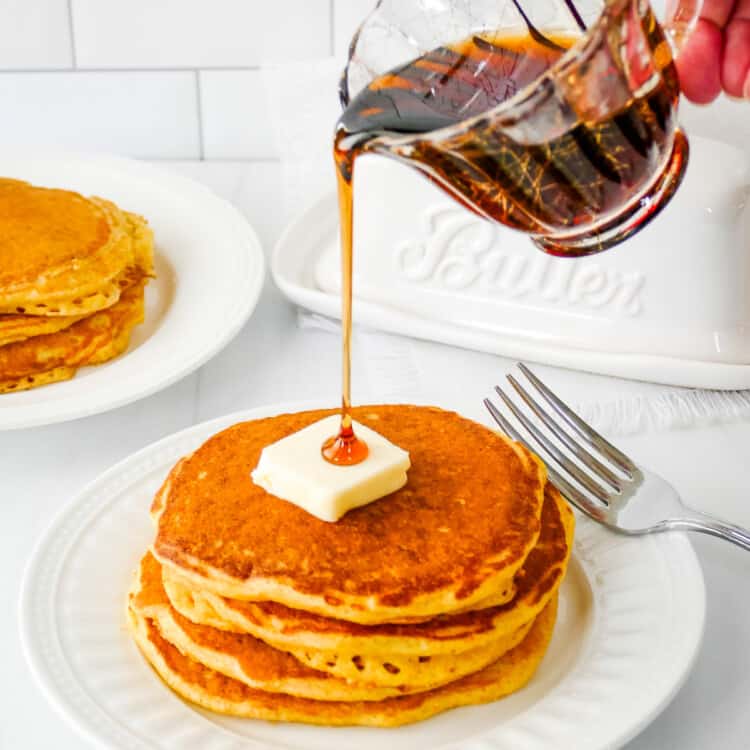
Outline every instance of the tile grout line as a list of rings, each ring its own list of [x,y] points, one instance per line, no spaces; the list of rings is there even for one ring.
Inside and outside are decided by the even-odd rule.
[[[77,58],[75,34],[75,29],[73,11],[73,0],[67,0],[68,20],[68,24],[70,39],[72,68],[77,70]]]
[[[77,73],[93,73],[97,74],[120,73],[146,73],[150,74],[163,73],[193,72],[197,70],[203,70],[221,72],[256,72],[261,70],[262,65],[244,66],[210,66],[197,68],[193,66],[153,67],[142,67],[136,68],[130,67],[107,67],[103,68],[91,67],[80,67],[76,65],[75,69],[67,68],[35,67],[23,68],[0,68],[0,75],[6,74],[29,73],[60,73],[64,74]]]
[[[196,99],[197,118],[199,147],[199,159],[204,162],[205,159],[205,147],[204,136],[203,113],[202,90],[200,76],[200,72],[197,68],[194,72],[195,77]]]

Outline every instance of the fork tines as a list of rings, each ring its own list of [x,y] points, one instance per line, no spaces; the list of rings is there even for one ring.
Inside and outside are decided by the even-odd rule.
[[[499,386],[494,387],[496,392],[520,426],[520,432],[490,399],[484,399],[484,404],[495,421],[508,436],[521,443],[540,456],[547,464],[549,479],[572,502],[585,512],[600,518],[607,505],[622,493],[624,485],[632,482],[640,472],[632,461],[580,418],[523,364],[519,362],[518,367],[532,388],[528,390],[510,373],[506,378],[515,392],[539,421],[535,421]],[[574,462],[562,449],[566,448],[579,463]],[[529,393],[532,389],[546,405]]]

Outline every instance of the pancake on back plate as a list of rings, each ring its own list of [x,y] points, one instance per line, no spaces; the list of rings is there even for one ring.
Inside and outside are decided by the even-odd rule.
[[[138,245],[143,243],[150,231],[139,217],[127,215],[111,202],[98,198],[86,198],[72,191],[37,187],[18,180],[0,178],[0,314],[58,316],[77,316],[92,313],[112,305],[119,299],[123,274],[134,267],[144,264],[145,257],[138,259]],[[149,262],[145,276],[153,273]]]
[[[35,337],[0,347],[0,393],[20,391],[59,381],[70,379],[81,366],[101,363],[116,357],[127,349],[132,329],[144,320],[144,280],[126,288],[120,298],[112,307],[97,312],[74,323],[65,330]]]
[[[498,655],[508,648],[505,644],[532,622],[555,594],[566,572],[572,545],[574,522],[572,511],[553,486],[546,484],[540,538],[516,576],[516,595],[512,601],[502,606],[459,614],[439,616],[429,621],[416,624],[360,625],[288,608],[272,602],[246,602],[225,598],[209,592],[192,589],[168,569],[164,569],[164,586],[174,608],[191,621],[234,632],[250,633],[279,649],[287,650],[308,665],[342,678],[388,685],[420,685],[439,684],[477,670],[494,660],[492,648]]]
[[[57,332],[68,328],[91,313],[86,313],[75,315],[34,315],[17,313],[13,314],[0,314],[0,347],[12,343],[34,337]],[[132,244],[133,258],[132,264],[125,268],[114,280],[114,284],[117,288],[117,299],[127,287],[153,275],[153,234],[145,221],[141,216],[125,212],[129,235]]]
[[[269,601],[339,619],[367,624],[419,621],[474,607],[493,596],[493,602],[508,602],[514,594],[514,578],[538,539],[546,476],[543,463],[523,447],[474,422],[438,408],[403,405],[363,406],[353,410],[353,417],[409,452],[412,464],[406,486],[384,498],[349,512],[335,524],[321,521],[295,505],[272,496],[249,480],[263,447],[335,412],[317,411],[290,414],[238,424],[214,436],[190,456],[178,463],[155,498],[152,510],[157,529],[153,550],[160,563],[185,579],[191,588],[235,599]]]

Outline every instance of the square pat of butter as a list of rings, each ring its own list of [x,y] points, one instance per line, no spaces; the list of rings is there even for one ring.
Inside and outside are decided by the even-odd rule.
[[[353,423],[355,434],[366,443],[369,449],[369,456],[358,464],[350,466],[335,465],[326,461],[321,454],[322,443],[339,431],[341,417],[334,415],[323,419],[264,448],[256,468],[252,473],[252,480],[272,495],[293,503],[324,521],[335,522],[348,511],[379,499],[401,488],[406,482],[410,461],[408,452],[401,449],[373,430],[356,422]]]

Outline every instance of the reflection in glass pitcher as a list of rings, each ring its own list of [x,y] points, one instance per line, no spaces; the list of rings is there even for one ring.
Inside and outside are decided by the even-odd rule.
[[[523,4],[482,0],[381,0],[353,40],[340,91],[346,108],[337,126],[335,154],[342,182],[350,183],[356,155],[377,152],[415,167],[475,213],[528,233],[539,248],[554,255],[578,256],[606,250],[637,231],[660,211],[677,189],[687,163],[688,146],[676,120],[679,88],[669,35],[682,40],[694,19],[683,11],[668,33],[660,26],[646,0],[609,0],[576,4],[574,13],[560,0],[523,0]]]

